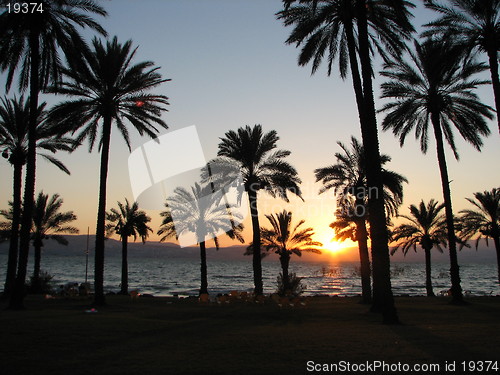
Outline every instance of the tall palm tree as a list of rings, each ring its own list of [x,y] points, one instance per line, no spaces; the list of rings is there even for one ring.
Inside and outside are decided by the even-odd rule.
[[[456,39],[457,43],[462,44],[472,50],[487,53],[497,113],[500,112],[500,87],[498,53],[500,49],[500,2],[497,0],[451,0],[449,5],[444,5],[431,1],[426,1],[426,6],[442,15],[439,19],[426,25],[432,28],[423,34],[425,36],[440,34],[447,37]],[[498,128],[500,133],[500,116],[497,115]]]
[[[100,131],[99,148],[101,155],[99,197],[96,232],[95,259],[95,305],[101,305],[105,303],[103,287],[106,196],[108,165],[112,126],[114,122],[130,150],[129,133],[124,120],[128,120],[141,136],[145,134],[154,138],[160,129],[168,127],[161,117],[162,112],[167,110],[163,107],[168,104],[167,97],[163,95],[149,94],[148,91],[169,80],[162,78],[158,70],[151,61],[132,64],[138,48],[132,49],[132,42],[128,41],[121,45],[115,37],[104,44],[98,39],[93,39],[91,52],[85,54],[84,60],[69,60],[69,68],[63,70],[65,80],[57,87],[51,87],[52,92],[65,95],[74,98],[58,104],[51,110],[50,117],[68,131],[75,132],[80,131],[76,139],[80,142],[88,137],[91,152]]]
[[[108,229],[108,234],[115,233],[120,236],[122,247],[122,260],[121,283],[121,289],[120,294],[128,295],[128,259],[127,255],[128,245],[128,239],[131,235],[136,240],[138,236],[139,236],[144,244],[149,235],[149,232],[153,231],[147,224],[152,220],[144,211],[140,210],[137,201],[130,205],[129,201],[125,197],[125,204],[118,202],[118,210],[112,208],[106,216],[109,223],[107,227]]]
[[[299,65],[304,65],[312,60],[314,73],[328,50],[328,64],[330,73],[332,64],[338,54],[341,77],[345,79],[348,65],[351,71],[353,86],[355,94],[364,148],[367,158],[367,179],[369,186],[379,191],[383,190],[380,156],[372,80],[372,52],[377,51],[383,59],[388,60],[385,50],[397,55],[405,46],[404,42],[414,30],[409,20],[411,16],[409,9],[415,6],[411,2],[398,0],[377,1],[365,0],[333,0],[329,1],[311,0],[301,0],[305,5],[290,6],[293,0],[284,0],[285,10],[278,13],[278,18],[284,20],[285,27],[295,23],[295,27],[286,43],[304,44],[299,59]],[[391,289],[388,238],[382,194],[377,194],[368,198],[368,206],[370,213],[372,243],[374,295],[372,311],[382,311],[384,323],[398,323],[398,318]]]
[[[335,153],[336,164],[314,170],[316,181],[323,184],[319,194],[332,189],[337,196],[338,209],[336,213],[337,220],[329,226],[339,233],[338,239],[345,239],[350,238],[358,243],[361,267],[362,291],[363,303],[371,303],[371,293],[370,276],[371,270],[368,249],[368,237],[367,224],[369,215],[367,209],[369,196],[375,192],[369,190],[366,171],[367,165],[363,146],[355,137],[351,137],[351,149],[341,142],[336,142],[343,151]],[[382,172],[383,180],[383,196],[388,216],[393,216],[397,214],[397,209],[401,205],[403,197],[403,183],[407,181],[405,177],[397,173],[383,168]],[[382,154],[381,158],[382,166],[392,160],[388,155]],[[351,227],[351,223],[355,225],[355,231]]]
[[[24,288],[30,238],[31,220],[34,202],[36,167],[36,137],[37,113],[39,93],[45,90],[50,83],[57,83],[60,77],[62,66],[59,55],[61,50],[65,56],[76,55],[86,50],[86,44],[78,32],[78,27],[84,28],[88,27],[104,35],[105,31],[90,15],[94,14],[104,16],[108,15],[104,9],[92,0],[36,0],[44,12],[10,12],[6,9],[0,16],[0,71],[8,71],[6,85],[6,89],[10,88],[15,74],[19,71],[19,89],[23,91],[29,87],[30,111],[28,134],[28,150],[26,164],[24,203],[20,235],[19,267],[15,285],[10,302],[10,308],[17,309],[23,308]],[[13,5],[19,2],[12,0],[1,0],[1,5]]]
[[[435,296],[432,285],[431,272],[431,251],[434,246],[442,253],[447,243],[447,232],[445,215],[440,214],[445,204],[439,204],[435,200],[431,199],[426,205],[422,199],[418,207],[414,205],[409,206],[411,216],[403,215],[399,215],[409,221],[394,228],[391,238],[392,242],[397,242],[396,246],[391,250],[391,256],[399,249],[406,255],[409,249],[413,248],[415,252],[419,244],[425,253],[426,287],[427,296]]]
[[[462,137],[480,151],[482,144],[481,137],[490,133],[485,119],[492,119],[491,108],[481,103],[474,91],[477,87],[485,82],[474,79],[475,74],[484,70],[485,66],[476,62],[472,56],[464,56],[463,49],[447,40],[426,39],[422,44],[415,41],[415,51],[410,53],[410,63],[401,58],[386,64],[381,74],[390,80],[382,84],[382,97],[395,100],[384,105],[381,111],[388,112],[382,124],[384,130],[391,129],[403,145],[407,135],[414,129],[416,137],[420,139],[421,150],[425,153],[428,147],[429,126],[431,126],[435,137],[445,207],[450,257],[451,294],[454,303],[463,303],[463,298],[456,249],[456,240],[450,188],[444,148],[444,137],[458,159],[458,153],[454,142],[453,127],[457,129]]]
[[[3,97],[0,103],[0,149],[3,157],[7,159],[14,169],[13,176],[13,206],[12,221],[9,234],[10,240],[6,280],[4,288],[4,296],[9,295],[15,282],[18,252],[20,218],[21,220],[22,171],[26,163],[28,150],[29,106],[29,99],[25,101],[23,97],[10,99]],[[51,154],[61,150],[71,152],[76,144],[71,138],[58,136],[57,124],[47,122],[45,108],[46,103],[42,103],[38,108],[37,119],[37,149],[47,151],[51,153],[38,153],[42,157],[69,175],[69,170],[57,159]]]
[[[312,252],[318,254],[322,253],[317,247],[322,246],[322,242],[314,241],[312,237],[314,234],[313,228],[303,228],[304,220],[299,221],[296,225],[292,226],[292,213],[284,209],[282,212],[265,216],[271,225],[273,229],[262,228],[261,233],[262,245],[268,251],[273,251],[278,254],[282,270],[282,279],[285,292],[291,289],[289,274],[289,264],[291,256],[294,254],[300,257],[303,252]]]
[[[466,198],[476,209],[466,209],[460,211],[459,226],[462,240],[470,240],[474,235],[479,234],[476,243],[476,250],[483,235],[488,245],[488,238],[492,238],[494,243],[497,255],[498,276],[500,284],[500,188],[494,188],[490,191],[478,192],[474,193],[474,199]]]
[[[261,295],[263,291],[261,255],[261,240],[257,201],[259,191],[265,191],[274,197],[278,196],[288,202],[290,192],[301,198],[301,191],[299,186],[301,182],[294,167],[284,159],[291,154],[289,150],[275,150],[279,139],[276,131],[263,132],[261,124],[252,127],[248,125],[235,131],[226,132],[219,145],[218,158],[209,164],[219,167],[221,172],[214,173],[214,180],[224,180],[226,172],[235,168],[242,176],[245,191],[248,195],[252,223],[253,239],[253,264],[255,295]]]
[[[78,218],[72,211],[60,212],[63,202],[59,195],[55,194],[50,197],[42,191],[38,195],[35,204],[33,214],[33,222],[32,237],[34,249],[34,271],[32,283],[32,288],[34,292],[41,291],[40,279],[41,249],[44,245],[43,241],[46,239],[52,239],[60,244],[67,245],[69,241],[60,234],[67,233],[75,234],[79,232],[77,228],[67,225]]]
[[[356,0],[356,6],[358,21],[359,54],[363,87],[363,113],[360,117],[361,133],[367,161],[367,182],[369,187],[383,192],[382,168],[378,137],[378,131],[372,81],[373,76],[371,56],[370,31],[372,14],[378,14],[376,27],[379,31],[379,37],[386,41],[385,46],[392,54],[398,55],[405,46],[404,42],[414,30],[409,20],[411,16],[410,9],[415,6],[410,2],[398,0],[375,1],[367,0]],[[368,196],[368,205],[372,251],[373,275],[373,304],[371,310],[375,312],[382,312],[384,322],[388,324],[394,324],[399,322],[393,298],[390,274],[389,239],[382,193]],[[385,36],[386,32],[379,27],[384,24],[389,25],[389,37]],[[383,52],[379,49],[380,56],[387,60]]]
[[[241,234],[243,227],[241,224],[234,226],[232,220],[228,216],[228,210],[232,210],[233,206],[229,204],[220,204],[221,197],[217,194],[213,194],[213,187],[211,184],[201,185],[196,183],[189,192],[186,188],[179,187],[174,190],[174,195],[168,198],[165,205],[167,210],[160,213],[163,218],[162,223],[158,231],[158,235],[162,236],[160,242],[164,241],[168,238],[177,238],[182,235],[194,234],[196,242],[199,244],[201,265],[201,279],[200,294],[208,294],[208,285],[206,251],[206,238],[213,238],[217,249],[220,247],[217,238],[218,233],[224,232],[232,239],[236,239],[241,242],[245,242]],[[237,212],[230,213],[234,219],[239,220],[243,219]]]

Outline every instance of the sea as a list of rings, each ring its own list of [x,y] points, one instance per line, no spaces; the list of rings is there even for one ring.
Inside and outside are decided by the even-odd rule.
[[[155,296],[188,296],[197,295],[200,285],[200,258],[173,258],[153,256],[137,257],[129,257],[129,289]],[[302,282],[305,286],[304,295],[357,296],[361,294],[359,262],[332,262],[328,261],[314,262],[297,261],[292,259],[289,270],[302,278]],[[234,290],[243,291],[253,291],[253,277],[251,257],[243,259],[208,259],[208,274],[209,294],[214,295]],[[52,254],[42,257],[42,269],[53,276],[52,285],[56,290],[67,283],[93,282],[93,258],[89,257],[87,271],[85,254],[73,255]],[[489,263],[467,263],[460,266],[461,285],[466,295],[477,296],[493,296],[500,295],[496,262]],[[399,262],[391,264],[391,276],[393,292],[395,296],[422,296],[426,295],[425,284],[425,263]],[[121,257],[117,255],[106,257],[105,270],[105,291],[110,292],[119,292],[121,277]],[[432,265],[432,280],[435,294],[443,296],[450,287],[449,267],[447,263],[442,262]],[[277,288],[277,277],[280,271],[279,260],[263,258],[263,281],[265,293],[274,293]],[[0,254],[0,281],[5,280],[7,253],[3,250]],[[29,274],[33,266],[31,257],[29,264]]]

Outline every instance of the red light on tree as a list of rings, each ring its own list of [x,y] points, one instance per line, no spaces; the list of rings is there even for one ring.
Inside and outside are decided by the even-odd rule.
[[[145,103],[145,102],[140,100],[136,100],[135,103],[137,107],[143,107]]]

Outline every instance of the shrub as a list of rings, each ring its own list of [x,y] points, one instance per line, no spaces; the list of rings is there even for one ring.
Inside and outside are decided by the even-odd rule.
[[[296,275],[296,273],[289,273],[289,280],[290,288],[286,291],[283,281],[283,276],[281,272],[277,278],[277,286],[278,284],[277,293],[282,296],[289,295],[294,296],[298,296],[303,293],[306,288],[306,286],[302,281],[303,278]]]
[[[54,276],[45,271],[41,271],[40,273],[39,280],[39,285],[37,286],[34,285],[34,275],[30,276],[30,279],[26,286],[29,293],[41,293],[45,294],[54,292],[51,284],[51,280],[52,280]]]

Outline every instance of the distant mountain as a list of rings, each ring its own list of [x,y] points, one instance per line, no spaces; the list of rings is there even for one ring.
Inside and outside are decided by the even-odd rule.
[[[494,247],[490,243],[490,247],[479,247],[477,251],[472,243],[470,248],[465,248],[457,251],[459,265],[461,263],[496,263],[496,252]],[[413,251],[413,249],[409,250],[405,257],[400,249],[391,258],[391,262],[424,262],[424,252],[421,248],[417,248],[417,252]],[[444,249],[444,253],[440,253],[436,248],[431,251],[431,261],[437,263],[446,263],[450,261],[448,249]]]
[[[197,246],[182,248],[177,244],[168,242],[162,243],[149,241],[144,244],[140,241],[135,242],[129,242],[128,252],[130,258],[139,257],[166,258],[194,258],[199,259],[199,250]],[[61,245],[51,240],[46,240],[43,252],[48,255],[52,254],[72,256],[85,253],[87,246],[87,235],[66,235],[69,242],[68,246]],[[350,262],[359,260],[358,249],[355,247],[332,253],[326,250],[320,255],[308,253],[303,254],[300,260],[311,262]],[[476,251],[472,244],[471,248],[465,248],[458,252],[459,263],[496,263],[496,253],[494,247],[481,247]],[[207,258],[218,260],[246,260],[251,261],[251,257],[243,255],[248,245],[235,246],[222,248],[217,251],[212,245],[207,248]],[[391,258],[391,262],[409,262],[420,263],[424,262],[424,253],[419,247],[416,252],[409,250],[405,258],[400,250]],[[108,239],[105,244],[106,248],[106,257],[121,257],[121,242],[113,239]],[[432,252],[432,262],[439,263],[449,263],[449,255],[447,251],[440,253],[435,248]],[[92,234],[89,238],[89,254],[93,256],[96,237]],[[1,243],[0,248],[0,253],[8,253],[8,243]],[[277,254],[271,253],[264,261],[277,260]],[[293,261],[298,261],[299,257],[294,257]]]
[[[178,244],[167,242],[159,242],[147,241],[144,245],[140,240],[136,242],[130,240],[128,244],[128,255],[130,258],[139,257],[147,257],[158,258],[162,257],[169,258],[199,258],[199,247],[191,247],[181,248]],[[87,235],[66,235],[65,237],[69,243],[67,246],[61,245],[52,240],[45,240],[44,243],[43,253],[48,255],[52,254],[56,254],[60,256],[74,256],[80,254],[84,254],[87,248]],[[228,248],[222,248],[218,251],[214,248],[207,248],[207,259],[249,259],[244,254],[246,246],[236,246]],[[107,239],[105,242],[105,257],[121,256],[121,249],[122,245],[120,241],[113,239]],[[88,240],[89,248],[89,254],[93,256],[95,245],[95,235],[90,235]],[[0,246],[0,253],[8,253],[8,243],[2,243]]]

